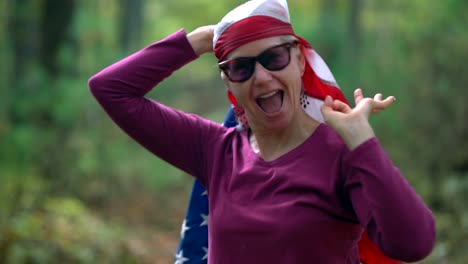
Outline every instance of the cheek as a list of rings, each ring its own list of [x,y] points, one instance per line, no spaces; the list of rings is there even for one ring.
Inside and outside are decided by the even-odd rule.
[[[246,89],[241,89],[244,87],[232,86],[228,86],[227,94],[228,98],[233,105],[235,105],[244,106],[247,96],[247,94],[242,91]]]
[[[233,96],[237,99],[238,103],[242,103],[240,102],[243,101],[248,100],[248,99],[250,96],[250,92],[249,81],[248,81],[244,83],[229,83],[229,86],[227,86]]]

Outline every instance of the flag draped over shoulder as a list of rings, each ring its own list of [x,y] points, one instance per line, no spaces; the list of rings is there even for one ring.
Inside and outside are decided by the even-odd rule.
[[[181,239],[175,258],[175,264],[207,264],[208,248],[208,217],[209,213],[208,204],[208,197],[205,189],[197,179],[193,186],[186,217],[183,222],[181,229]],[[230,106],[224,120],[223,125],[227,127],[233,127],[237,125],[236,119],[232,109]]]
[[[181,229],[181,238],[177,253],[175,257],[175,264],[206,264],[208,255],[208,200],[206,191],[197,179],[193,186],[186,217],[183,222]]]

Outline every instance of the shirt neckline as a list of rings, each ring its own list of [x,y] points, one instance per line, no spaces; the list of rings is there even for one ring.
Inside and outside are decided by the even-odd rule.
[[[294,159],[299,155],[303,154],[303,148],[309,145],[310,141],[312,141],[316,138],[319,137],[322,132],[327,126],[323,123],[319,123],[319,124],[307,139],[302,143],[296,147],[277,158],[271,161],[267,161],[262,158],[259,154],[255,153],[250,144],[248,136],[248,130],[243,131],[242,139],[244,144],[244,148],[248,148],[247,153],[249,157],[257,161],[261,164],[268,166],[273,166],[279,164],[288,162]]]

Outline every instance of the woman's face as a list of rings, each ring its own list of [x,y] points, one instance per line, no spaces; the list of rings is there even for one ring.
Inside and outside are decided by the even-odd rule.
[[[236,99],[237,103],[244,108],[250,127],[254,130],[272,131],[285,128],[291,124],[292,120],[299,115],[298,111],[302,111],[299,101],[302,88],[302,82],[301,77],[304,71],[305,63],[304,58],[301,53],[298,44],[288,45],[283,46],[280,44],[291,43],[293,41],[287,41],[285,37],[277,36],[275,37],[265,38],[248,43],[241,46],[229,54],[227,60],[245,57],[255,57],[262,54],[255,63],[253,73],[250,78],[242,82],[233,82],[223,72],[222,76],[229,90]],[[285,67],[278,70],[273,67],[275,63],[275,56],[281,56],[289,50],[290,54],[289,64]],[[232,67],[242,66],[242,63],[228,65]],[[230,75],[231,79],[239,76]]]

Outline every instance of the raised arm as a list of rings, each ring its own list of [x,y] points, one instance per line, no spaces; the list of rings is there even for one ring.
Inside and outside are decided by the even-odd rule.
[[[158,156],[194,176],[201,175],[203,167],[203,147],[215,128],[220,126],[197,116],[184,113],[161,104],[153,100],[145,98],[144,95],[173,72],[189,62],[197,58],[203,48],[197,38],[200,39],[201,33],[192,33],[187,36],[183,30],[179,31],[104,69],[92,77],[89,81],[89,86],[92,93],[103,108],[114,121],[128,134],[146,148]]]

